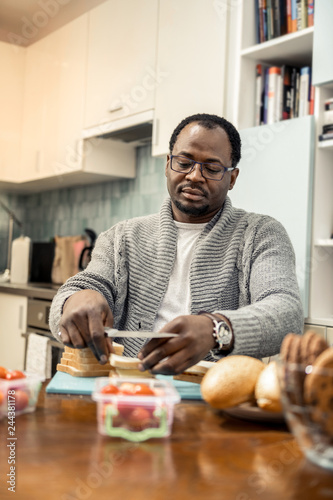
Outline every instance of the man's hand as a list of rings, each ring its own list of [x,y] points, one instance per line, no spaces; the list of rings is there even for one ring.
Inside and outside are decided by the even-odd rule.
[[[71,295],[65,303],[60,324],[61,341],[65,344],[69,344],[77,348],[90,347],[95,356],[101,364],[105,364],[108,360],[109,354],[112,350],[112,341],[104,336],[104,326],[113,327],[113,316],[106,300],[100,293],[92,290],[82,290]]]
[[[202,360],[215,345],[215,341],[212,335],[213,328],[212,321],[205,316],[189,315],[177,317],[162,328],[161,332],[179,333],[177,337],[162,340],[158,339],[152,339],[142,348],[138,356],[142,362],[140,370],[149,370],[153,373],[159,373],[169,375],[178,374]]]

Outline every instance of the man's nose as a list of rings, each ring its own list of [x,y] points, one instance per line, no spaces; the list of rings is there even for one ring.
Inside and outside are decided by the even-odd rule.
[[[201,164],[199,163],[195,163],[191,172],[186,175],[186,177],[187,177],[194,181],[198,182],[204,180],[204,178],[202,175],[201,168]]]

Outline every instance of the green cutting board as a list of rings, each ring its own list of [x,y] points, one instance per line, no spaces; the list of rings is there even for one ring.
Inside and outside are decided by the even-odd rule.
[[[67,394],[86,395],[91,395],[94,389],[96,377],[75,377],[69,374],[62,372],[57,372],[51,380],[46,388],[47,393]],[[157,378],[162,380],[166,380],[174,385],[181,397],[181,399],[200,400],[202,399],[200,389],[200,385],[194,383],[176,380],[171,376],[158,375]]]

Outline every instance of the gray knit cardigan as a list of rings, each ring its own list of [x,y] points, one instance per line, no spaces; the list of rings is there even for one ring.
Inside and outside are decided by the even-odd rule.
[[[259,358],[278,354],[283,337],[289,332],[302,333],[304,318],[295,271],[295,260],[293,248],[285,230],[279,222],[268,216],[251,213],[233,207],[228,196],[223,207],[206,226],[197,241],[190,271],[191,313],[195,314],[202,310],[222,313],[230,320],[234,333],[234,348],[231,354],[243,354]],[[177,229],[172,216],[171,202],[167,198],[158,214],[122,221],[100,235],[96,242],[91,261],[86,269],[68,280],[59,290],[53,301],[50,314],[50,329],[57,336],[63,304],[70,295],[82,289],[93,289],[104,295],[114,315],[114,327],[119,329],[136,330],[141,329],[151,331],[158,310],[166,291],[176,256],[177,240]],[[123,355],[136,356],[144,342],[138,339],[115,339],[126,347]],[[212,359],[209,353],[205,359]]]

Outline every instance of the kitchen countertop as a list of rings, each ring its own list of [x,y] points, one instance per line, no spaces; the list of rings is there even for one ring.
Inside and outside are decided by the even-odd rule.
[[[173,430],[170,438],[149,440],[141,443],[134,443],[97,434],[96,404],[88,397],[46,394],[42,388],[36,412],[15,417],[16,479],[15,500],[105,499],[144,500],[194,500],[206,498],[210,500],[296,500],[325,500],[333,497],[333,475],[307,461],[301,453],[293,437],[284,424],[250,422],[234,418],[212,409],[203,401],[187,401],[175,406]],[[0,423],[1,436],[0,459],[3,473],[0,482],[0,498],[9,498],[6,481],[8,471],[9,441],[7,419]]]
[[[36,283],[18,284],[12,283],[0,282],[0,293],[14,294],[33,298],[40,299],[52,300],[61,285],[58,285],[50,283]]]

